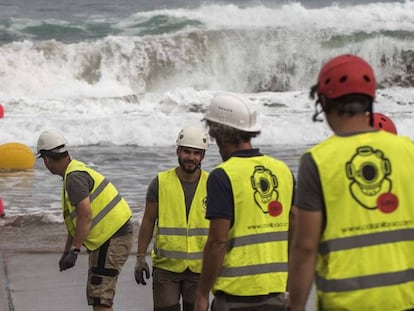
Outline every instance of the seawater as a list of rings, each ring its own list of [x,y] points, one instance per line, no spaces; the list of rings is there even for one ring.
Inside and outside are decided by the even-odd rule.
[[[130,203],[134,212],[134,220],[138,222],[142,214],[147,184],[158,171],[176,165],[175,140],[180,129],[189,125],[200,125],[211,98],[218,92],[241,92],[253,101],[260,115],[262,134],[253,142],[273,156],[285,158],[295,171],[300,151],[332,134],[326,122],[312,123],[314,103],[308,96],[310,86],[314,84],[320,67],[331,57],[344,53],[355,53],[365,58],[372,64],[377,77],[378,91],[374,110],[385,113],[393,119],[400,133],[414,139],[413,107],[414,103],[414,1],[347,1],[343,3],[324,0],[294,1],[265,1],[137,0],[103,1],[77,0],[65,1],[35,0],[4,1],[0,5],[0,102],[6,112],[0,122],[0,143],[17,142],[28,145],[35,153],[37,139],[43,130],[54,128],[63,132],[75,157],[96,168],[113,181]],[[0,193],[9,217],[20,215],[40,218],[41,222],[60,221],[60,178],[49,173],[40,161],[31,172],[0,173]],[[208,169],[221,161],[213,146],[204,163]]]
[[[133,212],[133,223],[140,223],[144,211],[146,189],[152,179],[160,171],[174,167],[178,165],[175,146],[167,147],[106,146],[86,146],[73,148],[70,155],[102,173],[114,184],[129,203]],[[39,158],[33,170],[17,172],[0,172],[0,193],[5,207],[6,219],[0,220],[0,224],[10,223],[17,217],[27,218],[23,221],[31,223],[59,223],[63,222],[61,207],[62,177],[51,174],[44,166],[43,161]],[[300,154],[305,150],[306,146],[261,146],[260,151],[285,161],[291,168],[293,173],[296,174]],[[209,171],[221,162],[217,147],[213,144],[207,152],[206,156],[202,163],[203,168]]]
[[[345,3],[325,1],[143,1],[123,0],[119,3],[111,1],[74,1],[25,0],[16,5],[14,1],[2,1],[0,9],[0,101],[5,109],[5,116],[0,122],[0,143],[18,141],[34,148],[39,134],[47,128],[57,128],[63,131],[72,146],[101,145],[133,145],[151,147],[172,145],[181,127],[199,123],[214,93],[225,91],[243,93],[253,101],[262,117],[263,133],[256,142],[263,145],[282,144],[312,144],[325,138],[330,132],[325,123],[313,124],[311,118],[314,102],[308,98],[309,87],[315,83],[319,69],[327,59],[339,54],[354,53],[366,58],[375,69],[379,90],[374,109],[388,114],[396,121],[399,132],[414,138],[412,115],[414,100],[413,76],[414,54],[414,1],[373,2],[369,1],[349,1]]]

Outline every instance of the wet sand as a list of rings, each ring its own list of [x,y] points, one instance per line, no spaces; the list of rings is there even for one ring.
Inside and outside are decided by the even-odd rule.
[[[2,289],[0,297],[0,311],[32,311],[83,310],[89,310],[93,309],[87,306],[85,291],[87,268],[87,253],[83,248],[75,267],[61,273],[58,268],[58,263],[66,238],[66,232],[64,224],[43,224],[39,227],[34,224],[26,225],[18,220],[14,221],[0,228],[1,235],[0,244],[1,253],[0,262],[0,285]],[[134,235],[134,245],[129,258],[120,275],[115,301],[115,310],[129,310],[148,311],[152,310],[152,302],[151,281],[147,286],[137,285],[134,278],[134,272],[137,234]],[[134,226],[135,234],[139,226]],[[149,264],[152,260],[147,257]]]
[[[60,272],[58,268],[58,263],[66,238],[66,232],[64,224],[43,224],[39,226],[32,224],[27,225],[16,220],[0,228],[1,235],[0,244],[1,255],[0,260],[0,286],[2,290],[0,294],[0,311],[65,311],[69,309],[81,311],[92,310],[86,303],[85,288],[87,269],[87,254],[83,248],[75,267],[66,271]],[[115,301],[115,310],[126,311],[152,311],[151,279],[147,286],[137,285],[134,278],[134,270],[137,239],[138,225],[134,225],[134,245],[130,256],[120,275]],[[308,304],[308,311],[313,311],[313,297]],[[151,263],[149,255],[146,262]]]

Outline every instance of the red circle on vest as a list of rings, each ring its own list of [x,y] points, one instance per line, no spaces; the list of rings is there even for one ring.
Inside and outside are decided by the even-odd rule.
[[[277,217],[278,216],[282,213],[283,207],[281,203],[277,201],[273,201],[269,203],[268,207],[269,215],[273,217]]]
[[[377,202],[377,206],[380,211],[384,213],[391,213],[395,211],[397,209],[398,205],[398,200],[397,196],[391,193],[383,193],[378,197]]]

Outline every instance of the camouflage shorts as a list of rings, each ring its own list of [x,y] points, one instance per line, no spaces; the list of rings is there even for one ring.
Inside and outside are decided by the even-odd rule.
[[[113,306],[113,301],[115,294],[118,276],[130,253],[132,247],[133,237],[133,233],[129,233],[118,237],[114,237],[109,240],[98,249],[89,253],[89,265],[87,287],[87,295],[88,305],[105,305],[109,307]]]

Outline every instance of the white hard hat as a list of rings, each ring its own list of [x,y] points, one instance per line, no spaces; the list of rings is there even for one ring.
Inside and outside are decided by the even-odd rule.
[[[180,131],[176,140],[177,146],[187,147],[206,150],[208,149],[209,138],[206,130],[201,127],[189,126],[184,128]]]
[[[43,151],[52,151],[55,153],[62,153],[66,151],[68,151],[67,150],[66,146],[67,142],[63,135],[59,132],[55,130],[47,130],[43,132],[42,132],[38,139],[37,146],[37,152],[39,156],[42,150]]]
[[[204,119],[210,121],[228,126],[247,132],[261,132],[261,126],[258,121],[258,113],[250,100],[238,94],[228,93],[222,93],[216,95],[212,100],[208,108],[208,110]]]

